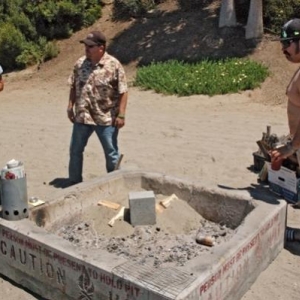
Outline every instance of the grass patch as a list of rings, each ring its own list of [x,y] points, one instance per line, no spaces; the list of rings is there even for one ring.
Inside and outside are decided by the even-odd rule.
[[[151,89],[158,93],[170,95],[187,96],[199,94],[203,94],[211,96],[221,94],[236,93],[245,90],[251,90],[260,86],[269,74],[267,67],[248,59],[229,58],[222,60],[204,60],[200,62],[192,64],[175,60],[171,60],[166,62],[154,63],[144,67],[138,68],[135,80],[133,84],[147,90]]]

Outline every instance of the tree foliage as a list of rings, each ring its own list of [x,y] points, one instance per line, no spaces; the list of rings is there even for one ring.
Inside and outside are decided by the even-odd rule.
[[[275,33],[279,33],[281,28],[285,22],[293,18],[300,18],[300,0],[263,0],[263,15],[264,27],[271,31]],[[235,0],[237,18],[239,22],[245,24],[247,21],[249,8],[251,0]]]
[[[101,6],[99,0],[7,0],[2,0],[0,3],[0,62],[6,71],[25,67],[55,57],[58,53],[58,49],[55,42],[58,39],[66,38],[82,28],[92,25],[97,19],[101,17]],[[9,60],[6,56],[9,55]]]
[[[67,38],[80,29],[91,25],[101,17],[101,0],[0,0],[0,62],[7,71],[38,63],[56,56],[59,50],[56,45],[55,41],[59,39]],[[274,32],[279,32],[282,25],[289,19],[300,16],[300,0],[263,0],[263,10],[264,26]],[[115,0],[113,7],[113,18],[116,20],[125,20],[133,17],[137,17],[141,16],[151,9],[167,0]],[[185,10],[190,10],[203,9],[215,0],[176,0],[180,9]],[[246,23],[247,19],[250,0],[235,0],[236,12],[239,23]]]
[[[264,8],[264,23],[267,28],[274,32],[278,33],[285,22],[293,18],[300,18],[300,0],[266,0],[263,2]]]

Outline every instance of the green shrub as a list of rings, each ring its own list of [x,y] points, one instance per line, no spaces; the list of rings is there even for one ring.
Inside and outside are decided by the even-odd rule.
[[[40,62],[42,56],[42,52],[39,46],[35,43],[31,42],[27,42],[24,46],[21,54],[16,57],[16,63],[17,61],[19,67],[27,67],[33,65],[34,65],[38,62]]]
[[[65,38],[69,37],[72,33],[70,21],[76,12],[72,9],[73,7],[71,3],[58,1],[60,2],[56,3],[53,1],[42,1],[38,6],[32,7],[31,14],[30,14],[36,25],[39,35],[47,37],[50,40],[56,38]],[[66,18],[67,22],[63,19]]]
[[[19,66],[22,66],[27,67],[32,65],[39,64],[50,59],[55,57],[58,55],[59,51],[58,47],[55,42],[51,41],[47,41],[45,37],[40,37],[37,43],[29,42],[25,43],[22,52],[18,57],[17,55],[16,62],[17,60]]]
[[[97,19],[101,17],[101,6],[98,0],[49,0],[45,1],[39,0],[34,1],[22,0],[0,0],[0,61],[7,71],[41,62],[56,56],[59,50],[55,42],[50,41],[70,37],[74,32],[79,30],[84,27],[92,25]]]
[[[264,27],[273,32],[278,34],[281,28],[285,22],[293,18],[300,18],[300,0],[264,0],[263,3],[263,13]],[[250,0],[235,0],[237,18],[240,23],[247,23],[248,11],[250,4]]]
[[[22,33],[15,26],[10,23],[3,23],[0,27],[0,58],[1,64],[7,71],[22,67],[22,63],[21,65],[15,58],[21,54],[26,44],[26,40]]]
[[[92,7],[83,11],[82,26],[87,27],[91,25],[97,20],[101,17],[101,10],[100,6],[96,7]],[[76,25],[76,21],[74,19],[74,21]],[[76,28],[75,24],[74,27],[75,28]]]
[[[300,17],[300,0],[266,0],[263,1],[264,17],[264,26],[274,32],[279,33],[281,28],[286,21],[293,18]]]
[[[41,1],[38,5],[34,5],[31,3],[27,3],[25,10],[35,24],[39,34],[40,35],[47,37],[47,39],[57,39],[69,37],[73,32],[78,30],[85,26],[92,25],[97,19],[101,17],[101,7],[97,1],[85,1],[65,0],[53,1]]]
[[[32,40],[36,39],[37,35],[37,31],[35,27],[31,22],[28,17],[28,16],[25,15],[24,12],[13,13],[11,17],[7,18],[7,21],[13,24],[16,28],[20,30],[27,40]]]
[[[204,60],[195,64],[191,64],[174,60],[161,63],[153,63],[148,66],[142,67],[138,69],[134,85],[146,89],[150,89],[162,94],[175,94],[181,96],[186,96],[198,94],[215,95],[220,94],[235,93],[244,90],[253,89],[260,86],[261,82],[263,82],[269,73],[266,67],[253,61],[233,58],[229,59],[214,61],[210,60]]]
[[[43,61],[45,61],[49,60],[58,56],[59,52],[59,48],[55,41],[50,41],[46,43],[43,49]]]

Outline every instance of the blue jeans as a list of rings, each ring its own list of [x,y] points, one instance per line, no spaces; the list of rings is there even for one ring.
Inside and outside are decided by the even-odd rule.
[[[106,162],[106,168],[107,172],[112,172],[114,170],[119,158],[118,144],[117,140],[118,134],[118,128],[113,126],[89,125],[84,124],[80,123],[74,123],[70,146],[69,176],[70,181],[76,183],[82,181],[83,155],[84,150],[90,136],[95,131],[99,139],[104,151]]]

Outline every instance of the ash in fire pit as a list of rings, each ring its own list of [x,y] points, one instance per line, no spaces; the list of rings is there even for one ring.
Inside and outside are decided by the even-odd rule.
[[[78,247],[87,249],[94,248],[103,249],[123,257],[129,258],[140,263],[149,263],[156,267],[162,266],[184,266],[187,261],[202,254],[203,252],[213,251],[214,247],[202,245],[196,242],[196,238],[198,235],[211,237],[214,241],[214,246],[216,246],[229,239],[234,231],[224,225],[211,222],[206,220],[183,200],[177,199],[166,208],[157,213],[157,224],[152,226],[140,226],[134,227],[128,222],[124,220],[117,220],[112,228],[107,224],[116,211],[104,206],[92,206],[85,210],[79,217],[76,222],[70,222],[59,229],[56,234],[73,243]],[[156,195],[157,206],[164,196],[162,195]],[[122,203],[126,202],[125,198]]]

